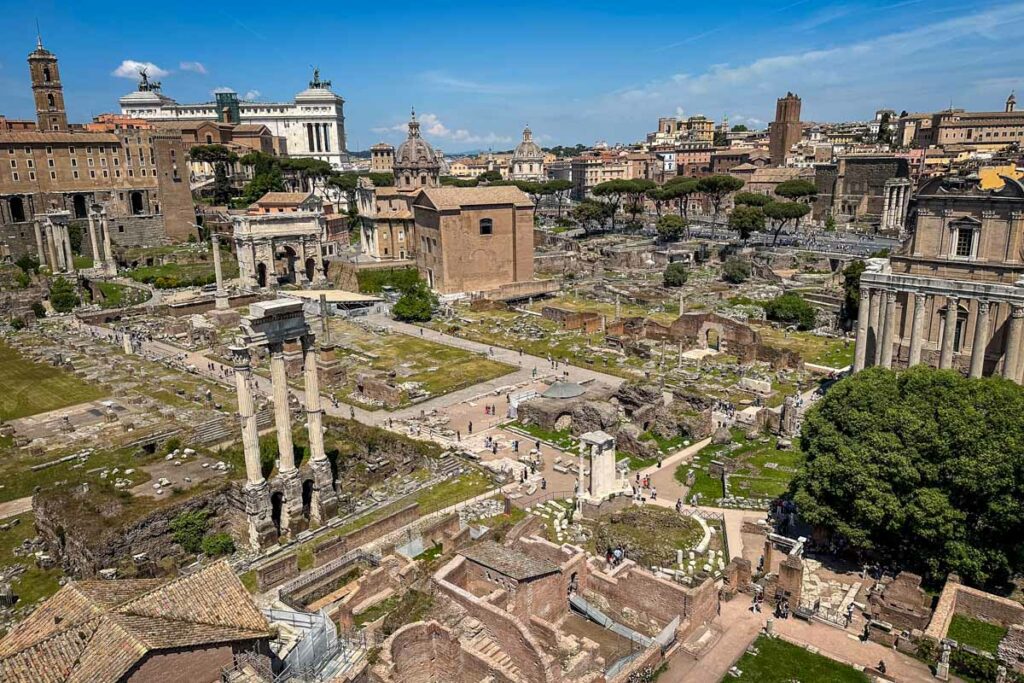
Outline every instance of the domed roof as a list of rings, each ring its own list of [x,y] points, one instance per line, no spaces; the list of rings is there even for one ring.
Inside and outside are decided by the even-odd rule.
[[[532,139],[532,132],[528,126],[523,130],[523,139],[515,149],[513,155],[513,159],[526,158],[543,158],[543,153],[541,149]]]
[[[408,126],[409,134],[407,139],[397,147],[394,162],[395,167],[418,165],[438,165],[437,155],[431,145],[420,136],[420,123],[416,120],[414,110]]]
[[[581,385],[571,382],[556,381],[546,390],[540,395],[544,398],[565,399],[575,398],[583,394],[586,390]]]

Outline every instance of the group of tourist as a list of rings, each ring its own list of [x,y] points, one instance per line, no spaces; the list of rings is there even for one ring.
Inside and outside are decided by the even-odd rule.
[[[657,500],[657,491],[656,487],[652,485],[649,474],[642,477],[639,472],[636,475],[635,481],[632,485],[632,496],[634,500],[641,503],[645,501],[644,494],[645,490],[649,491],[651,501]]]

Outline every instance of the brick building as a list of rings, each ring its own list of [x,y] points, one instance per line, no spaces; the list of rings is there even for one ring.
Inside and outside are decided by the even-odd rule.
[[[801,99],[796,95],[790,92],[784,97],[778,99],[775,120],[769,124],[769,146],[772,166],[783,166],[790,151],[801,139],[802,125],[800,121],[801,105]]]
[[[192,233],[195,213],[188,181],[187,159],[180,131],[146,128],[130,122],[106,121],[101,133],[67,124],[57,57],[39,44],[29,57],[30,72],[37,108],[37,130],[25,130],[23,125],[0,131],[0,239],[15,258],[23,254],[35,254],[33,222],[38,214],[51,210],[69,210],[73,220],[85,220],[92,204],[102,204],[110,217],[113,242],[126,246],[158,244],[167,240],[184,240]]]
[[[906,207],[910,200],[910,168],[907,159],[891,155],[840,156],[834,164],[822,164],[815,167],[814,180],[818,193],[813,206],[813,219],[821,220],[830,215],[841,221],[863,222],[878,224],[882,231],[900,233],[906,217]]]

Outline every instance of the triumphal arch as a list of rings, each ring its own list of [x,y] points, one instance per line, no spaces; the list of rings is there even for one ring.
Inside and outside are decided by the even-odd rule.
[[[321,285],[325,282],[323,262],[323,242],[325,238],[326,223],[324,213],[317,211],[290,211],[281,213],[232,216],[234,244],[239,266],[239,274],[244,286],[251,288],[273,287],[281,283]]]

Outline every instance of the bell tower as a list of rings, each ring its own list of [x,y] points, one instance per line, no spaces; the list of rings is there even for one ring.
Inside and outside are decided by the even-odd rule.
[[[41,38],[37,38],[37,47],[28,57],[33,92],[37,114],[39,131],[68,131],[68,124],[56,55],[43,48]]]

